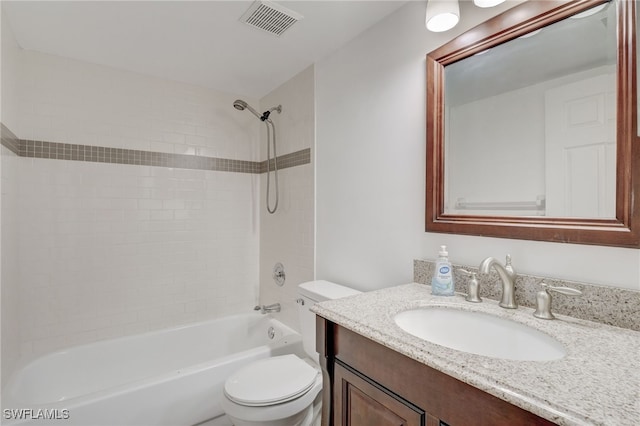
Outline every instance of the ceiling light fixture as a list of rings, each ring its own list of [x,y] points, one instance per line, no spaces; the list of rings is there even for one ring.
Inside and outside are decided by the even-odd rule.
[[[473,0],[475,5],[478,7],[485,8],[493,7],[498,5],[504,2],[506,0]]]
[[[433,32],[444,32],[454,27],[458,23],[460,14],[458,0],[429,0],[427,4],[425,23],[427,29]]]

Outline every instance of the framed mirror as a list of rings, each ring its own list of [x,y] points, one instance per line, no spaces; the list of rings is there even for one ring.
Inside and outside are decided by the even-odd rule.
[[[636,62],[636,1],[604,0],[546,1],[530,0],[503,13],[461,35],[427,55],[427,134],[426,231],[548,241],[640,248],[640,140],[638,136]]]

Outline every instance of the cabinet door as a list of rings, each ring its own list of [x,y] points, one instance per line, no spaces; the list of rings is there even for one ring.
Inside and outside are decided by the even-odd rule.
[[[366,379],[337,363],[335,367],[334,396],[335,405],[334,416],[334,426],[341,426],[437,426],[439,422],[428,415],[422,410],[380,386]]]

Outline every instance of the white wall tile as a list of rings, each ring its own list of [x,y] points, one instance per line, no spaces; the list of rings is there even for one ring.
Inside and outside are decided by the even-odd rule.
[[[19,312],[21,337],[15,345],[24,356],[34,356],[66,346],[250,310],[258,300],[259,232],[257,206],[260,177],[247,174],[57,160],[16,158],[16,215],[20,217],[18,242],[22,301]],[[33,52],[22,52],[25,82],[16,132],[22,138],[177,153],[210,151],[221,157],[257,161],[259,127],[252,116],[238,112],[231,106],[236,96]]]
[[[17,363],[21,344],[19,302],[20,298],[19,275],[19,260],[18,251],[20,244],[17,225],[19,217],[18,204],[18,171],[19,157],[3,146],[0,149],[0,275],[1,355],[0,387],[4,384]],[[1,99],[0,108],[0,121],[10,128],[17,126],[19,112],[17,101],[21,82],[20,51],[5,17],[0,10],[1,30],[0,66],[2,70],[0,84]]]
[[[314,279],[314,195],[313,163],[309,164],[285,169],[279,171],[279,205],[275,214],[269,214],[265,207],[266,187],[266,174],[261,174],[261,185],[259,205],[260,217],[260,303],[265,304],[279,302],[282,307],[281,313],[276,315],[282,321],[295,329],[299,329],[299,323],[295,301],[297,297],[297,284]],[[278,154],[281,155],[312,147],[315,124],[314,115],[314,70],[311,66],[262,99],[260,103],[262,110],[282,103],[283,113],[272,115],[277,131]],[[284,264],[286,275],[286,281],[284,287],[277,287],[272,278],[272,269],[277,261]],[[262,129],[262,158],[266,160],[266,130]],[[273,174],[270,183],[274,185]],[[271,195],[275,193],[272,186]]]
[[[19,251],[20,244],[18,229],[19,212],[18,205],[18,167],[20,158],[2,145],[0,156],[0,180],[1,192],[0,196],[1,248],[1,287],[0,298],[1,302],[2,366],[1,376],[3,384],[13,369],[18,359],[21,342],[20,317],[19,305],[20,301],[20,273],[19,268],[20,264]],[[42,282],[41,277],[34,281],[38,284]]]
[[[208,89],[146,76],[26,50],[23,54],[24,68],[28,70],[23,73],[24,85],[21,95],[20,108],[21,114],[13,131],[21,138],[173,153],[208,155],[202,152],[215,153],[218,157],[245,160],[257,160],[258,124],[252,115],[235,110],[232,105],[237,96]],[[257,104],[256,100],[246,99],[250,103]]]
[[[42,159],[13,158],[15,166],[7,181],[4,177],[7,156],[3,156],[3,191],[10,181],[16,198],[14,204],[2,202],[3,240],[15,237],[15,276],[20,276],[20,310],[14,312],[21,322],[10,347],[28,357],[65,347],[249,310],[258,302],[258,280],[262,281],[263,303],[281,302],[284,308],[280,319],[298,329],[294,301],[298,283],[313,279],[313,165],[307,165],[281,171],[281,205],[275,217],[267,216],[262,196],[265,179],[256,175]],[[251,115],[231,108],[236,96],[34,52],[21,52],[23,82],[13,130],[22,138],[164,152],[195,154],[258,161],[265,143],[264,126]],[[280,155],[312,146],[314,124],[313,71],[311,67],[261,101],[263,107],[282,102],[285,113],[273,119],[277,123]],[[286,287],[273,289],[270,270],[276,258],[289,268]],[[5,221],[19,217],[14,234],[5,233]],[[260,242],[261,223],[272,228]],[[3,267],[3,327],[5,311],[5,284]],[[3,369],[5,364],[5,334],[3,328]],[[257,100],[244,99],[257,107]],[[5,207],[14,212],[5,216]]]

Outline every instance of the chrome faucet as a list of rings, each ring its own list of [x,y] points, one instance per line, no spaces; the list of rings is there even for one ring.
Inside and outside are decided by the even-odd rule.
[[[275,312],[279,312],[281,311],[281,307],[280,303],[273,303],[275,304],[267,305],[258,305],[254,307],[254,311],[259,311],[263,314]]]
[[[487,274],[493,266],[500,277],[502,282],[502,295],[500,303],[499,301],[499,306],[509,309],[516,309],[517,305],[515,301],[515,284],[516,274],[511,264],[511,255],[506,255],[506,263],[504,266],[496,259],[492,257],[488,257],[482,261],[479,267],[479,273]]]

